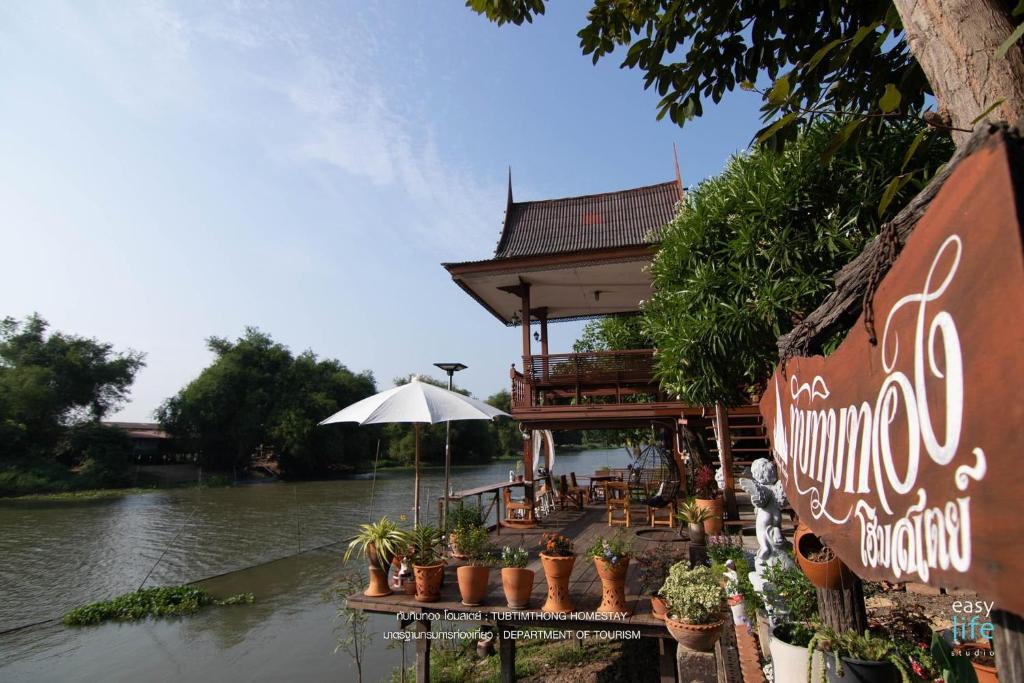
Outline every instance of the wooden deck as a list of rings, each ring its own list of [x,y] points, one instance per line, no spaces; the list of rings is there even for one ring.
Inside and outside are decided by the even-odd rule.
[[[349,606],[366,611],[379,613],[446,612],[453,614],[481,616],[481,621],[502,621],[510,624],[598,630],[619,629],[638,630],[646,637],[671,638],[662,622],[651,617],[649,596],[640,596],[639,568],[632,562],[627,577],[627,598],[632,614],[622,620],[590,619],[580,618],[582,614],[593,612],[601,602],[601,583],[593,560],[583,556],[586,550],[598,536],[610,536],[619,530],[632,540],[634,556],[641,554],[651,543],[670,542],[678,546],[683,557],[687,556],[689,544],[679,537],[675,530],[660,528],[656,531],[647,527],[607,527],[604,507],[588,506],[583,511],[571,510],[556,511],[532,529],[504,529],[492,531],[492,541],[497,546],[520,545],[530,552],[529,568],[535,570],[535,582],[528,609],[513,612],[507,607],[498,566],[492,569],[487,596],[480,607],[462,606],[456,576],[456,568],[464,563],[452,559],[446,568],[441,600],[433,603],[419,603],[411,596],[394,594],[379,598],[369,598],[359,594],[349,597]],[[564,620],[542,615],[539,610],[545,602],[547,587],[539,556],[540,538],[546,532],[556,532],[573,539],[578,555],[571,579],[570,590],[577,613]],[[637,508],[634,519],[646,517]]]

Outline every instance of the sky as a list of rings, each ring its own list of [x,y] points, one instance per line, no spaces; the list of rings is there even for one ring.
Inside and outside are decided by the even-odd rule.
[[[213,359],[204,342],[210,335],[235,338],[254,325],[297,352],[309,349],[358,371],[372,370],[380,389],[408,373],[439,374],[432,363],[457,360],[469,366],[456,381],[482,398],[508,386],[508,367],[520,353],[520,330],[505,328],[454,284],[439,263],[492,257],[503,219],[508,168],[516,201],[613,191],[673,179],[673,143],[678,146],[683,183],[690,186],[721,170],[729,156],[745,148],[758,125],[759,96],[738,91],[683,128],[656,118],[657,93],[644,91],[641,72],[617,68],[621,52],[595,66],[581,53],[575,33],[584,25],[587,2],[555,2],[533,25],[497,27],[455,1],[214,2],[13,0],[0,4],[0,314],[22,318],[36,311],[60,331],[92,337],[146,353],[146,366],[137,377],[130,400],[114,419],[148,421],[159,404],[195,377]],[[550,329],[550,351],[568,352],[582,325],[562,322]]]

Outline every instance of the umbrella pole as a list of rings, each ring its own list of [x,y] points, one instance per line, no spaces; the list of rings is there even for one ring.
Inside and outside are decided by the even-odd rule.
[[[447,534],[447,516],[449,504],[450,478],[450,454],[451,426],[450,422],[446,422],[446,429],[445,460],[444,485],[443,497],[444,501],[442,511],[441,527],[443,532]]]
[[[414,526],[419,526],[420,504],[420,423],[414,423],[415,441],[415,466],[414,489]]]

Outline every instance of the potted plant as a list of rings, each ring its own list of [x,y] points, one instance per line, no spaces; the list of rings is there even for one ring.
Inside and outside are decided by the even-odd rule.
[[[412,563],[416,589],[415,598],[417,602],[435,602],[439,600],[444,568],[444,563],[441,556],[442,536],[440,530],[431,526],[421,525],[414,528],[409,536],[410,549],[409,558]]]
[[[347,563],[355,550],[359,550],[367,558],[368,564],[369,585],[363,594],[369,597],[379,597],[391,594],[387,579],[388,568],[407,543],[406,533],[386,517],[382,517],[377,523],[369,523],[360,525],[358,533],[350,542],[342,561]]]
[[[994,651],[991,641],[990,640],[975,641],[958,645],[953,652],[956,656],[969,658],[971,667],[972,667],[978,683],[998,683],[998,676],[996,667]]]
[[[540,557],[545,574],[547,586],[547,599],[541,610],[546,612],[567,613],[573,611],[573,606],[569,590],[569,582],[576,557],[571,540],[563,535],[546,533],[542,536]]]
[[[459,545],[459,533],[466,528],[483,525],[483,520],[480,511],[475,508],[461,506],[448,511],[446,519],[447,538],[451,556],[460,559],[466,558]]]
[[[719,638],[724,624],[721,605],[724,595],[722,587],[710,568],[705,566],[688,568],[686,561],[673,565],[665,582],[659,591],[668,603],[668,611],[665,621],[668,630],[682,647],[699,652],[711,651]]]
[[[807,646],[815,633],[819,619],[816,589],[799,569],[774,562],[766,569],[764,577],[770,587],[768,600],[772,606],[777,622],[770,635],[769,650],[776,679],[780,681],[799,680],[807,675],[809,664],[811,667],[811,679],[816,681],[821,679],[823,668],[822,654],[818,650],[809,656]]]
[[[459,539],[461,551],[465,554],[468,564],[457,568],[457,577],[463,605],[476,606],[481,604],[487,591],[490,568],[494,561],[493,547],[490,543],[488,530],[484,526],[480,525],[463,528],[460,532]]]
[[[526,568],[528,561],[528,554],[526,550],[520,547],[507,546],[503,548],[501,559],[502,567],[501,573],[503,588],[509,609],[525,609],[528,605],[533,586],[535,575],[534,571]]]
[[[823,651],[824,671],[819,680],[834,683],[908,683],[911,679],[912,666],[895,641],[866,632],[862,634],[854,631],[846,631],[840,634],[828,628],[819,628],[809,641],[807,648],[810,657],[817,650]],[[813,673],[809,667],[805,674],[809,681]]]
[[[801,534],[795,547],[795,554],[798,565],[813,585],[819,588],[836,589],[851,585],[854,576],[831,548],[824,544],[821,538],[808,529]]]
[[[711,513],[707,508],[701,506],[697,500],[691,498],[681,504],[679,510],[678,517],[683,523],[687,525],[690,542],[696,545],[704,545],[706,541],[706,537],[707,529],[706,525]]]
[[[667,576],[670,567],[682,558],[682,553],[670,543],[659,543],[649,548],[636,557],[636,561],[639,568],[639,578],[641,594],[650,594],[652,615],[656,619],[663,621],[667,610],[667,604],[659,591]]]
[[[602,584],[602,602],[596,611],[626,615],[629,611],[625,597],[625,581],[631,556],[631,544],[621,533],[616,533],[610,540],[598,536],[587,552],[587,556],[593,559]]]
[[[708,513],[703,522],[706,534],[719,534],[724,527],[724,498],[716,482],[714,468],[703,464],[697,470],[694,480],[694,490],[696,505],[705,509]]]

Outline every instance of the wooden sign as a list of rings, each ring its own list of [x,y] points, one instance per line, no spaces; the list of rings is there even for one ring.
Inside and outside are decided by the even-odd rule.
[[[760,404],[786,494],[802,520],[860,577],[972,589],[1004,610],[1024,615],[1024,336],[1024,264],[1021,239],[1022,195],[1013,177],[1023,169],[1000,134],[988,144],[960,162],[921,219],[873,299],[879,343],[871,345],[861,319],[831,356],[792,359],[774,374]]]

